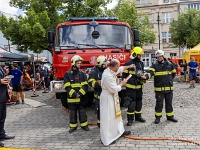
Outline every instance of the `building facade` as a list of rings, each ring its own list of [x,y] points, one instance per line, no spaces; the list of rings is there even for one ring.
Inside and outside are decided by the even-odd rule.
[[[174,46],[171,42],[171,34],[169,30],[170,23],[174,18],[175,20],[178,18],[179,12],[178,8],[179,4],[177,0],[137,0],[136,3],[136,7],[138,10],[142,10],[144,12],[148,15],[150,21],[150,25],[151,29],[155,31],[156,35],[156,39],[154,42],[147,45],[143,46],[145,53],[143,57],[143,61],[146,66],[150,66],[155,60],[155,52],[159,49],[163,50],[165,52],[165,56],[166,58],[175,57],[179,57],[180,55],[179,48]]]
[[[141,10],[147,14],[149,18],[150,24],[151,29],[155,31],[156,35],[156,39],[154,42],[144,46],[143,48],[145,52],[144,56],[142,57],[143,61],[146,66],[150,66],[155,60],[155,55],[154,55],[156,50],[160,49],[165,51],[165,56],[166,58],[175,57],[182,57],[182,53],[188,48],[183,48],[175,47],[175,46],[171,41],[171,36],[172,36],[169,30],[170,24],[173,19],[177,19],[180,13],[184,12],[186,8],[187,9],[194,8],[198,10],[200,10],[200,0],[134,0],[136,3],[136,9]]]

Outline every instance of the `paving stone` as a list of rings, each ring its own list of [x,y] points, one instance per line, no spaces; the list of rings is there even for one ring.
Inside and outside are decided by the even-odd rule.
[[[153,82],[147,82],[143,91],[143,112],[142,116],[146,119],[146,123],[133,122],[131,127],[126,126],[127,121],[126,114],[127,109],[122,107],[122,115],[124,122],[124,126],[126,130],[130,130],[132,132],[131,136],[136,137],[157,138],[161,137],[170,138],[170,140],[135,140],[123,138],[118,139],[116,144],[109,146],[104,146],[100,141],[100,131],[98,127],[94,126],[90,126],[91,131],[86,132],[81,129],[79,124],[78,130],[71,134],[69,134],[69,117],[64,110],[60,108],[61,104],[60,101],[52,97],[54,93],[42,93],[42,91],[36,91],[41,96],[37,97],[31,97],[33,91],[26,91],[26,98],[40,102],[48,106],[49,107],[43,106],[35,108],[26,104],[12,105],[7,107],[7,116],[5,126],[6,133],[9,135],[14,135],[17,137],[12,140],[3,141],[6,147],[12,147],[21,148],[25,147],[30,148],[39,148],[48,150],[69,149],[77,150],[99,149],[104,150],[111,149],[118,150],[116,149],[153,150],[161,149],[162,150],[168,149],[172,150],[174,149],[179,150],[200,149],[200,146],[178,141],[173,141],[175,138],[191,140],[198,142],[200,142],[200,126],[199,122],[200,118],[200,109],[199,94],[200,84],[196,84],[196,88],[189,90],[189,83],[174,83],[174,88],[175,86],[173,103],[175,116],[179,121],[175,123],[166,120],[165,113],[165,108],[163,108],[163,116],[161,119],[161,123],[157,125],[153,123],[155,119],[155,114],[154,110],[155,106],[155,94],[153,90]],[[87,108],[88,123],[96,123],[96,116],[93,109]]]

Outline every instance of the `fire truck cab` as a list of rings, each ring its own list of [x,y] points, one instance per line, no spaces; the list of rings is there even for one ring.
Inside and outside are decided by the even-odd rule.
[[[49,31],[48,34],[49,49],[53,50],[53,62],[54,74],[55,80],[51,81],[51,91],[54,91],[56,94],[56,98],[61,99],[63,106],[67,107],[67,97],[65,89],[63,87],[63,81],[65,72],[71,69],[71,58],[75,55],[80,55],[84,59],[82,63],[82,67],[81,69],[87,73],[96,65],[96,60],[99,55],[104,55],[108,60],[117,59],[119,60],[121,65],[125,65],[123,64],[130,59],[130,54],[132,50],[132,45],[139,46],[139,31],[136,29],[134,29],[134,45],[132,38],[132,32],[131,28],[129,24],[124,22],[119,22],[117,18],[113,17],[107,17],[105,18],[73,18],[69,19],[69,22],[59,23],[56,29],[56,33]],[[93,90],[91,87],[87,94],[89,94],[89,98],[93,99]]]

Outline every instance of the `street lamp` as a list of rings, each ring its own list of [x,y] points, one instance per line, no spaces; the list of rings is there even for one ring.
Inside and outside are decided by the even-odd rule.
[[[8,40],[8,49],[10,53],[10,40]]]
[[[158,25],[158,32],[159,44],[159,50],[160,48],[160,28],[159,24],[161,20],[160,21],[159,11],[158,13],[157,19]]]

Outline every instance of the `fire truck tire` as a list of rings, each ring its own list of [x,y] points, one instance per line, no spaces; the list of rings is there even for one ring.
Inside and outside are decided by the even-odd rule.
[[[61,96],[61,100],[62,106],[65,106],[63,107],[68,108],[67,98],[67,94],[66,93],[62,93]]]

